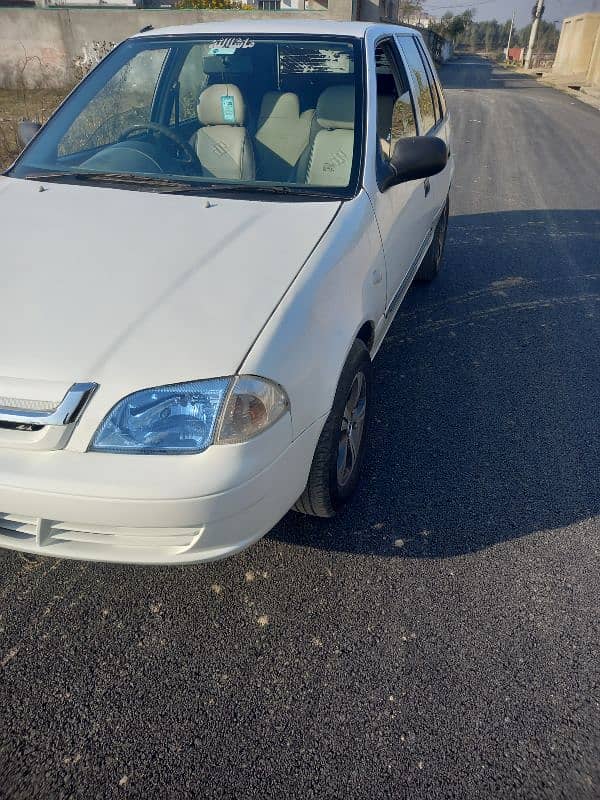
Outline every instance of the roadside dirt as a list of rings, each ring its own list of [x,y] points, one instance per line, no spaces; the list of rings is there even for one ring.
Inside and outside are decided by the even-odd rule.
[[[45,122],[64,96],[64,92],[53,90],[29,90],[25,91],[0,89],[0,170],[6,169],[18,154],[21,148],[17,136],[17,125],[20,120],[26,119]]]

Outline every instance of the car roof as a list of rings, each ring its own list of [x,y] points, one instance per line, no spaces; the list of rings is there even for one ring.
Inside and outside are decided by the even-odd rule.
[[[296,34],[348,36],[359,38],[365,38],[367,34],[390,33],[419,33],[416,29],[405,26],[363,22],[349,22],[329,20],[295,20],[285,19],[274,21],[262,19],[244,20],[237,16],[234,21],[219,21],[166,27],[137,33],[135,37],[146,37],[167,35],[172,36],[179,35],[183,36],[207,34],[213,34],[221,36],[236,34]]]

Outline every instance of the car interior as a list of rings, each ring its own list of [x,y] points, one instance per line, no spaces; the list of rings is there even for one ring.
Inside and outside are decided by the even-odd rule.
[[[269,75],[268,69],[258,77],[253,74],[255,59],[251,62],[242,53],[240,57],[209,56],[204,59],[204,71],[207,77],[206,83],[199,95],[197,106],[197,128],[189,139],[206,176],[232,180],[250,180],[335,186],[346,186],[350,178],[354,141],[354,119],[355,97],[353,74],[341,75],[331,73],[287,74]]]
[[[169,105],[154,102],[164,123],[135,124],[119,136],[117,143],[96,152],[79,166],[89,169],[156,171],[181,173],[229,181],[254,181],[344,187],[350,182],[354,148],[355,76],[351,68],[344,72],[322,69],[312,50],[313,63],[306,68],[312,52],[283,55],[270,43],[258,43],[252,49],[252,57],[241,50],[225,55],[206,55],[196,62],[202,66],[191,79],[180,70],[180,79],[175,83],[177,94],[171,94]],[[181,88],[184,76],[187,81],[187,103]]]

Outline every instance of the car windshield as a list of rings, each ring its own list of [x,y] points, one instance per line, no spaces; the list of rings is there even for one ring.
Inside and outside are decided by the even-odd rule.
[[[213,36],[137,37],[122,43],[82,82],[32,142],[8,174],[12,176],[70,181],[111,181],[118,185],[134,185],[141,189],[258,191],[331,196],[352,196],[357,186],[362,142],[362,61],[359,40],[341,37],[267,36]]]

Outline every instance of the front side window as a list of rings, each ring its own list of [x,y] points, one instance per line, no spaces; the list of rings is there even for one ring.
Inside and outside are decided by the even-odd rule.
[[[358,186],[363,127],[362,42],[348,37],[263,36],[202,36],[184,37],[141,37],[128,40],[114,50],[79,86],[20,157],[10,174],[15,177],[50,176],[72,181],[108,180],[135,183],[146,189],[174,184],[206,190],[232,189],[261,190],[285,185],[287,193],[351,197]]]
[[[377,87],[377,133],[380,153],[384,160],[389,161],[393,153],[396,142],[401,138],[416,135],[417,129],[408,81],[401,65],[394,56],[392,41],[385,41],[377,45],[375,52],[375,60]]]
[[[411,36],[400,36],[398,39],[408,67],[412,74],[416,85],[417,95],[416,99],[419,109],[421,121],[421,135],[427,134],[435,126],[437,121],[433,90],[430,84],[422,57],[419,51],[415,38]]]

